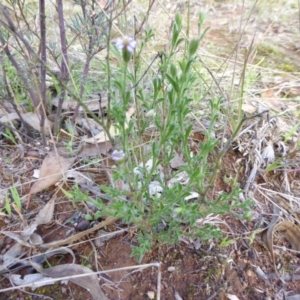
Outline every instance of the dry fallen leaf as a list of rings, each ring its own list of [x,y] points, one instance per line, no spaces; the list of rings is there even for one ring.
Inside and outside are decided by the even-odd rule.
[[[73,163],[76,157],[67,158],[57,155],[53,152],[49,152],[43,161],[40,170],[40,177],[32,186],[28,196],[27,207],[28,207],[30,200],[31,195],[49,187],[53,185],[62,179],[63,175],[69,168]]]
[[[21,115],[24,121],[33,128],[38,131],[41,132],[40,121],[40,117],[35,113],[30,112],[26,113],[22,113]],[[13,112],[5,115],[0,119],[0,122],[5,123],[5,122],[9,122],[15,120],[19,120],[19,116],[17,113]],[[45,130],[45,134],[48,135],[50,134],[51,130],[53,124],[47,119],[45,119],[45,124],[44,126]]]
[[[101,157],[101,154],[107,155],[108,153],[112,148],[112,144],[108,141],[104,142],[95,144],[87,144],[83,145],[81,150],[78,154],[79,157]]]
[[[98,134],[103,131],[103,127],[94,120],[95,119],[89,118],[85,118],[81,117],[83,118],[77,118],[76,122],[82,126],[86,131],[91,132],[92,136],[94,136]]]
[[[105,93],[101,93],[101,98],[99,94],[94,94],[88,95],[86,100],[82,102],[84,102],[84,103],[90,111],[94,111],[99,110],[100,107],[104,109],[107,105],[107,97]],[[72,99],[69,95],[67,95],[63,103],[62,108],[64,110],[73,111],[79,103],[77,101]],[[51,100],[52,104],[53,105],[57,107],[59,102],[59,95]],[[82,111],[84,110],[82,106],[80,106],[78,111]]]
[[[30,190],[30,194],[36,193],[53,185],[59,181],[63,177],[63,173],[67,171],[74,161],[76,157],[66,158],[61,156],[57,156],[54,152],[49,152],[43,161],[40,170],[40,178],[33,185]]]
[[[3,123],[9,122],[14,120],[19,119],[19,117],[17,113],[14,112],[6,114],[0,118],[0,122]]]
[[[35,113],[30,112],[28,113],[21,114],[24,121],[36,130],[40,132],[41,132],[40,121],[40,117]],[[45,133],[46,135],[50,135],[51,129],[53,125],[48,119],[45,119],[44,130],[45,128]]]
[[[52,197],[44,207],[40,210],[38,214],[35,218],[33,222],[35,224],[40,225],[49,223],[52,220],[53,216],[55,200],[57,198],[53,197]]]
[[[16,258],[20,258],[24,253],[22,245],[20,243],[16,243],[3,255],[2,256],[2,262],[0,265],[0,273],[4,273],[9,271],[11,266],[15,264],[16,264]]]
[[[300,251],[300,230],[298,226],[293,223],[289,221],[284,221],[277,224],[274,229],[274,233],[276,231],[281,233],[281,235],[283,235],[290,244],[292,249],[298,251]]]
[[[271,222],[266,230],[264,230],[261,234],[261,238],[268,250],[270,250],[269,251],[274,264],[275,263],[274,261],[273,242],[273,230],[277,223],[279,218],[279,214],[280,210],[279,210],[278,206],[274,205],[273,208],[273,217]]]
[[[288,221],[284,221],[277,224],[279,217],[279,208],[274,204],[273,211],[274,215],[270,224],[268,228],[261,233],[262,240],[269,251],[274,265],[274,269],[279,278],[283,280],[279,275],[276,268],[273,247],[273,237],[275,232],[277,232],[284,236],[291,246],[292,250],[300,251],[300,228],[292,222]]]
[[[36,228],[40,225],[49,223],[52,220],[53,216],[54,209],[55,197],[51,197],[53,198],[43,207],[30,225],[26,227],[23,231],[19,232],[6,231],[2,231],[2,233],[18,242],[18,244],[30,247],[33,245],[39,245],[43,243],[42,239],[39,235],[35,233]]]
[[[91,138],[83,139],[84,142],[95,144],[96,143],[100,143],[104,142],[109,141],[107,134],[103,131],[98,134],[94,136]],[[119,134],[119,131],[116,125],[111,125],[110,129],[109,131],[111,136],[113,137]],[[135,111],[135,109],[134,108],[130,108],[126,113],[126,118],[127,122],[129,122],[131,117]],[[126,129],[128,127],[126,123],[125,126]]]
[[[45,269],[39,268],[36,270],[45,275],[53,278],[66,277],[71,277],[67,279],[82,287],[88,290],[93,297],[94,300],[109,300],[106,296],[99,285],[97,274],[96,276],[93,271],[86,267],[76,264],[63,264]],[[88,276],[80,277],[76,278],[72,277],[72,276],[81,274],[91,274]]]

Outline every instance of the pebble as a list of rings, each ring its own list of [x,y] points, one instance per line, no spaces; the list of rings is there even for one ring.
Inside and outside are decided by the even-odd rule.
[[[84,231],[84,230],[88,229],[89,225],[90,227],[90,222],[84,219],[82,220],[77,224],[76,229],[80,231]]]
[[[175,267],[174,266],[170,266],[170,268],[169,266],[167,270],[170,272],[174,272],[175,271]]]
[[[155,293],[153,291],[149,291],[148,290],[147,295],[149,299],[154,299],[155,297]]]

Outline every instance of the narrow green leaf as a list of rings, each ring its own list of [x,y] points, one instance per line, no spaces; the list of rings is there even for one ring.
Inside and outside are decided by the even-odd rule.
[[[198,39],[194,39],[190,41],[189,45],[188,54],[189,52],[189,57],[191,57],[195,54],[198,49],[200,40]]]

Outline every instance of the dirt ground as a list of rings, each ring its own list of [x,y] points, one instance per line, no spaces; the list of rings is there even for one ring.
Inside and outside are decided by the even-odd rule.
[[[199,241],[183,240],[178,245],[154,245],[151,251],[143,259],[141,264],[161,262],[161,300],[210,300],[214,299],[231,300],[300,299],[300,283],[299,279],[300,255],[286,250],[290,246],[285,239],[275,238],[276,244],[284,247],[275,249],[275,265],[278,270],[284,270],[285,280],[278,278],[269,252],[254,235],[252,241],[250,235],[256,228],[262,208],[271,220],[272,209],[261,195],[254,196],[262,205],[253,209],[256,213],[251,221],[238,220],[229,215],[222,218],[224,222],[218,226],[235,241],[227,246],[216,245],[213,240],[203,243]],[[293,35],[298,29],[297,16],[293,15],[291,23],[284,19],[272,22],[260,11],[255,11],[240,43],[241,47],[246,47],[251,43],[252,33],[256,34],[255,46],[250,67],[261,60],[264,68],[261,72],[266,75],[260,83],[265,91],[273,90],[268,96],[270,106],[278,108],[274,93],[280,89],[281,96],[291,95],[295,98],[300,96],[300,89],[288,84],[284,90],[275,77],[273,81],[267,68],[276,70],[281,81],[286,83],[298,80],[300,67],[299,36],[293,40]],[[207,9],[207,17],[206,24],[211,27],[203,41],[202,55],[216,62],[216,70],[221,60],[228,57],[238,41],[238,31],[239,21],[246,8],[232,1],[201,1],[193,7],[200,9],[201,5]],[[131,256],[131,245],[136,245],[135,233],[128,224],[117,222],[104,229],[109,232],[125,229],[123,233],[105,242],[100,248],[92,245],[93,235],[72,246],[78,264],[89,266],[94,270],[109,270],[138,265],[136,259]],[[149,267],[144,269],[122,270],[101,274],[99,282],[108,299],[137,300],[156,299],[159,272],[157,267]],[[8,146],[0,141],[0,156],[6,160],[0,160],[1,181],[9,181],[12,177],[16,178],[16,171],[20,179],[32,178],[33,170],[40,167],[41,157],[32,158],[32,153],[28,154],[34,148],[20,149],[12,145]],[[0,293],[0,299],[6,300],[45,299],[93,300],[89,292],[73,283],[64,284],[58,283],[33,290],[29,289]],[[74,215],[75,208],[60,194],[55,207],[55,221],[48,226],[39,226],[38,231],[46,243],[79,231],[74,224],[62,225]],[[235,174],[232,166],[242,155],[236,151],[230,151],[224,159],[222,172]],[[40,193],[32,199],[32,208],[36,207],[50,199],[51,190]],[[16,226],[14,218],[0,220],[1,230],[12,230]],[[2,255],[13,243],[12,239],[1,236],[0,251]],[[72,260],[70,254],[52,258],[51,263],[70,263]],[[221,175],[216,179],[216,190],[225,190],[230,188]],[[6,278],[0,277],[0,289],[12,286]],[[23,196],[28,193],[31,184],[24,181],[22,187]],[[257,184],[267,184],[263,176],[259,176]],[[242,185],[246,177],[239,173],[239,181]],[[300,180],[299,170],[293,174],[295,180]],[[100,169],[97,175],[100,182],[103,175]],[[27,217],[36,213],[34,209],[27,213]],[[223,82],[227,81],[225,73]],[[288,4],[292,1],[282,1]],[[78,209],[83,209],[79,203]],[[276,52],[280,58],[275,57]]]

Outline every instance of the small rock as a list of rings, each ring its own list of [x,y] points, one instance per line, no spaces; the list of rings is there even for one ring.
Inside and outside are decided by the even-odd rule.
[[[148,290],[147,295],[149,299],[154,299],[155,297],[155,293],[153,291],[149,291]]]
[[[82,220],[77,224],[76,229],[79,231],[83,231],[89,228],[90,224],[90,222],[84,219]]]
[[[170,272],[174,272],[175,271],[175,267],[174,266],[170,266],[169,268],[168,266],[168,271]]]

